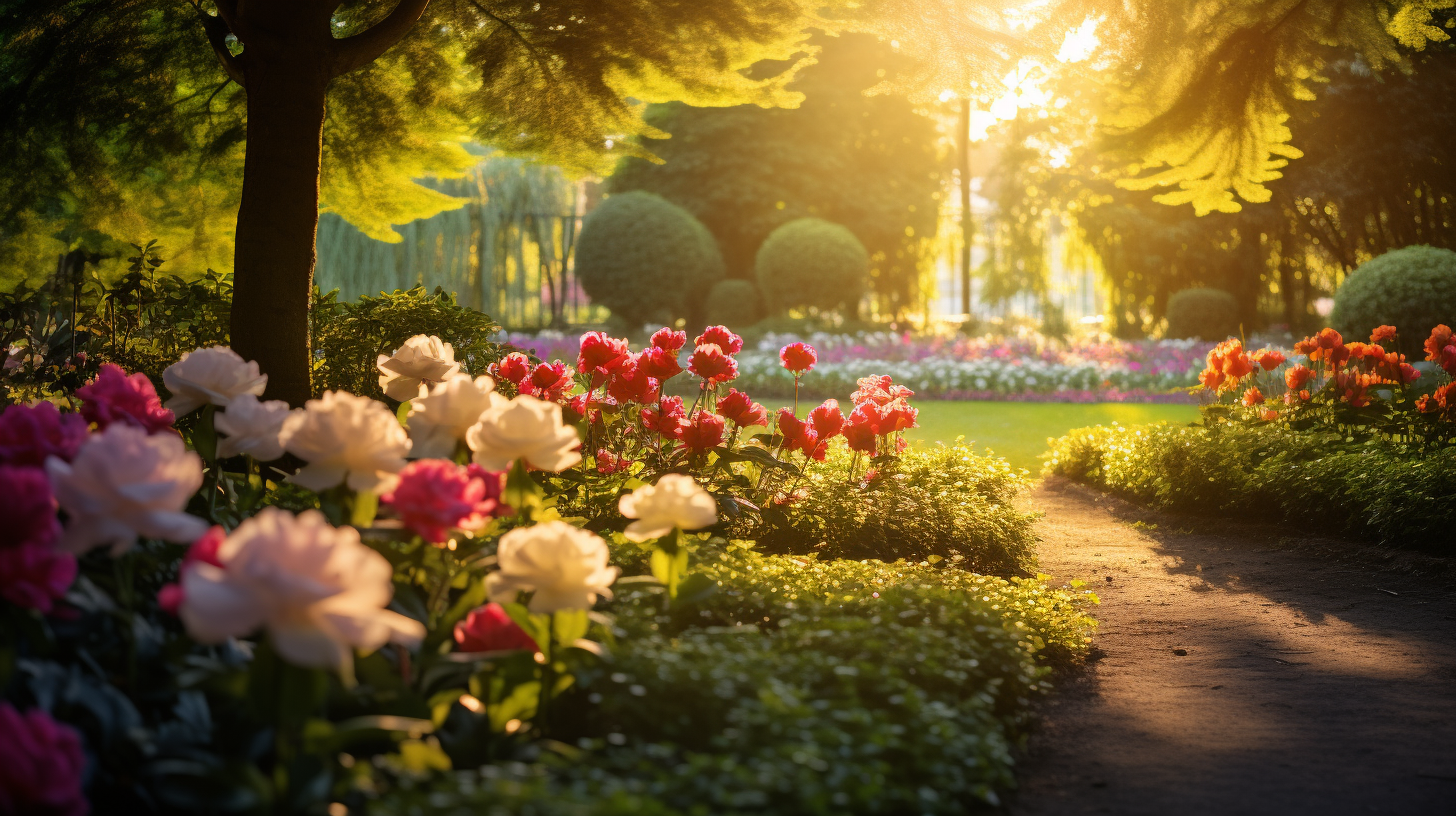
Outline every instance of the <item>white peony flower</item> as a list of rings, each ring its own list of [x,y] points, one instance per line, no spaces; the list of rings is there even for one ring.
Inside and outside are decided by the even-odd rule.
[[[474,454],[474,461],[489,470],[500,471],[509,469],[511,462],[520,459],[541,470],[561,471],[580,462],[579,439],[575,428],[563,424],[561,406],[527,395],[521,395],[509,401],[503,401],[485,412],[466,434],[467,443]]]
[[[412,455],[417,458],[449,458],[454,454],[457,442],[464,439],[471,426],[475,424],[486,410],[506,402],[495,390],[495,382],[489,375],[472,378],[467,374],[460,373],[430,388],[428,394],[417,398],[412,402],[408,422],[410,435],[413,441]]]
[[[226,407],[241,394],[263,395],[268,380],[267,375],[260,374],[257,362],[246,361],[228,346],[214,346],[187,353],[163,372],[164,385],[172,396],[164,405],[180,417],[207,404]]]
[[[251,393],[239,394],[224,411],[214,414],[215,429],[226,436],[218,441],[217,456],[222,459],[246,453],[259,461],[271,461],[282,456],[283,446],[281,436],[283,424],[290,414],[288,403],[281,401],[261,401]]]
[[[437,336],[417,335],[407,340],[392,356],[379,355],[377,365],[380,371],[379,384],[384,393],[391,398],[403,402],[425,394],[429,385],[442,382],[456,374],[460,366],[455,361],[451,344],[443,343]]]
[[[642,542],[662,537],[674,529],[693,530],[710,526],[717,522],[717,509],[715,499],[689,476],[678,474],[663,475],[655,485],[644,485],[619,499],[619,510],[625,518],[637,519],[625,529],[624,534],[629,540]]]
[[[49,457],[45,466],[55,497],[69,516],[59,548],[78,554],[108,543],[116,556],[131,548],[139,535],[182,543],[194,541],[209,529],[208,522],[182,512],[203,481],[201,458],[186,449],[181,437],[168,433],[150,435],[143,429],[118,422],[90,436],[70,464],[57,457]]]
[[[303,409],[291,413],[283,423],[281,438],[284,449],[310,463],[287,479],[313,491],[322,491],[346,481],[351,489],[385,492],[394,485],[410,448],[408,436],[395,417],[383,403],[343,392],[324,392],[320,399],[307,401]]]
[[[199,560],[188,565],[181,576],[183,599],[178,613],[191,636],[202,643],[219,643],[266,627],[277,652],[293,664],[317,668],[337,668],[351,660],[351,647],[368,653],[389,642],[416,645],[426,632],[422,623],[386,609],[391,599],[393,569],[386,558],[362,543],[354,527],[331,527],[321,513],[311,510],[298,515],[270,506],[244,522],[218,547],[217,560],[222,567]]]
[[[566,609],[590,609],[598,597],[612,598],[610,587],[620,573],[620,568],[608,566],[609,553],[606,542],[596,535],[561,521],[548,521],[526,528],[516,528],[500,538],[497,553],[499,571],[489,574],[486,580],[487,593],[492,600],[514,601],[518,592],[535,591],[528,607],[531,612],[548,613]]]

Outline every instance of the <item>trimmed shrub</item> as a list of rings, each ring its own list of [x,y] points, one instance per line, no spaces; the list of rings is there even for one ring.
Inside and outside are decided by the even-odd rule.
[[[863,244],[846,227],[816,218],[803,218],[786,223],[773,231],[759,248],[756,260],[756,274],[760,288],[773,311],[780,312],[794,308],[811,308],[828,311],[848,305],[852,313],[867,280],[869,260]]]
[[[1166,309],[1167,327],[1166,336],[1171,339],[1200,339],[1208,341],[1220,341],[1239,333],[1239,313],[1237,301],[1232,294],[1222,290],[1210,288],[1191,288],[1174,293],[1169,298]]]
[[[1105,489],[1159,509],[1296,525],[1302,530],[1350,536],[1382,543],[1449,553],[1456,552],[1456,448],[1448,448],[1420,457],[1387,445],[1346,443],[1344,435],[1264,427],[1150,425],[1133,427],[1103,426],[1075,430],[1054,442],[1045,471]]]
[[[669,324],[679,317],[692,317],[711,287],[724,276],[722,256],[710,232],[688,212],[655,194],[635,191],[609,196],[587,216],[575,248],[576,271],[587,295],[627,322],[637,326],[654,321]]]
[[[1363,264],[1352,273],[1335,294],[1330,323],[1349,340],[1366,340],[1373,329],[1381,325],[1393,325],[1400,331],[1401,351],[1409,355],[1416,355],[1431,327],[1439,324],[1456,325],[1456,252],[1421,245],[1407,247],[1386,253]]]
[[[724,280],[715,285],[708,296],[705,309],[705,325],[725,325],[736,330],[755,324],[762,316],[762,299],[757,287],[751,281],[741,280]]]

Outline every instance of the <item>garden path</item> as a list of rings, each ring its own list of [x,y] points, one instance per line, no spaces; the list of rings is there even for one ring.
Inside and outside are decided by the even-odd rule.
[[[1157,514],[1061,479],[1048,479],[1027,500],[1043,512],[1041,567],[1058,581],[1085,579],[1102,598],[1096,644],[1087,670],[1067,680],[1045,704],[1043,726],[1032,739],[1020,774],[1022,790],[1008,809],[1015,816],[1066,816],[1089,813],[1171,816],[1259,814],[1452,814],[1456,812],[1456,598],[1449,579],[1453,569],[1438,561],[1335,542],[1289,538],[1267,527]]]

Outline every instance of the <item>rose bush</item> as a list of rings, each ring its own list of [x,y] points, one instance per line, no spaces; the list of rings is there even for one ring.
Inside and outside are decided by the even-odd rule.
[[[58,807],[103,813],[322,812],[335,805],[387,813],[425,791],[438,803],[481,789],[454,768],[485,768],[485,775],[537,768],[537,784],[501,794],[554,808],[558,790],[655,788],[636,813],[690,808],[692,790],[658,775],[640,760],[651,755],[702,767],[699,782],[757,812],[807,813],[851,777],[867,779],[842,806],[854,812],[953,811],[995,799],[1011,782],[1009,753],[1051,662],[1076,657],[1086,646],[1088,596],[1030,579],[991,579],[962,569],[1029,574],[1030,517],[1009,506],[1022,477],[959,446],[913,451],[902,436],[917,420],[913,390],[885,375],[867,376],[836,398],[770,413],[735,385],[744,341],[721,326],[695,338],[665,328],[639,353],[618,337],[587,335],[569,360],[500,359],[492,375],[456,373],[440,338],[418,336],[379,360],[381,388],[402,398],[398,411],[367,397],[331,390],[299,409],[257,399],[260,375],[223,347],[196,350],[162,374],[183,429],[147,379],[109,368],[76,391],[81,413],[13,405],[0,415],[0,486],[9,498],[0,521],[0,687],[4,704],[56,720],[25,779],[45,779]],[[823,700],[813,738],[775,725],[766,693]],[[895,758],[830,752],[845,739],[892,744]],[[947,681],[915,675],[916,653],[933,650]],[[905,730],[898,702],[913,699],[928,730]],[[34,788],[0,773],[0,798],[34,796]],[[841,678],[877,665],[871,687],[851,693]],[[815,351],[796,347],[782,358],[802,378]],[[543,760],[562,745],[581,746],[564,765]],[[722,741],[704,737],[731,720],[740,731]],[[835,559],[910,558],[921,566]],[[803,795],[783,799],[772,792],[791,781]],[[936,778],[943,783],[934,802],[919,793]],[[784,759],[801,755],[819,758],[792,771]],[[702,684],[703,671],[725,673],[717,685]],[[65,741],[74,731],[84,764]]]

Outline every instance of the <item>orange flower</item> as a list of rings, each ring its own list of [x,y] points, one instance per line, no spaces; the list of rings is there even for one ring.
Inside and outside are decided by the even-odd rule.
[[[1375,344],[1382,344],[1386,342],[1395,340],[1398,332],[1394,326],[1386,325],[1381,325],[1373,330],[1370,339],[1370,343]]]
[[[1259,416],[1264,422],[1271,422],[1278,418],[1278,412],[1273,409],[1264,409]]]
[[[1253,353],[1252,360],[1266,371],[1272,371],[1280,365],[1284,363],[1286,358],[1281,352],[1271,349],[1263,349]]]
[[[1453,330],[1445,324],[1441,324],[1433,328],[1429,337],[1424,343],[1424,347],[1427,353],[1426,360],[1432,362],[1440,363],[1444,349],[1456,342],[1456,338],[1453,338]]]
[[[1241,401],[1245,406],[1250,407],[1263,403],[1265,398],[1261,391],[1255,386],[1247,389],[1244,393]]]
[[[1379,383],[1379,379],[1357,373],[1338,372],[1335,376],[1336,391],[1340,398],[1355,408],[1368,406],[1370,402],[1367,392],[1370,385]]]
[[[1318,347],[1317,340],[1313,337],[1308,337],[1295,343],[1294,350],[1297,354],[1304,355],[1308,355],[1315,351]]]
[[[1220,370],[1209,367],[1199,374],[1199,382],[1206,388],[1216,391],[1223,382],[1225,378],[1223,374]]]
[[[1316,376],[1314,371],[1302,365],[1296,365],[1285,371],[1285,381],[1288,388],[1292,391],[1297,391],[1301,389]]]

